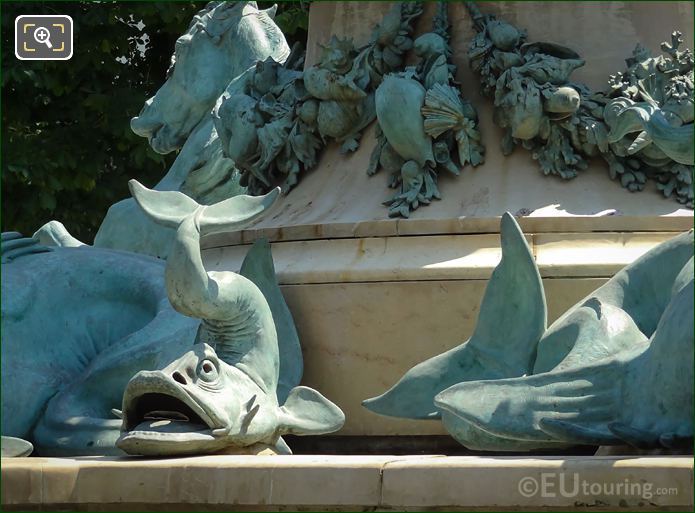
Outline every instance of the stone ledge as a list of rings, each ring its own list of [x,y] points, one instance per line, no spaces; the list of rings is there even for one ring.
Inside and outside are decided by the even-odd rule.
[[[594,511],[629,508],[643,511],[693,507],[693,461],[691,457],[572,457],[384,456],[235,456],[224,455],[152,460],[140,458],[22,458],[2,460],[2,510],[107,509],[107,505],[154,510],[186,505],[207,509],[229,508],[267,510],[320,509],[329,510],[391,510],[494,509],[513,508],[517,510],[562,509],[582,510],[589,507]]]
[[[460,280],[487,280],[501,257],[499,234],[476,234],[472,235],[445,235],[318,240],[275,242],[272,246],[276,272],[281,285],[334,283]],[[608,278],[652,248],[681,232],[633,232],[530,234],[526,236],[543,278]],[[205,249],[202,255],[209,270],[238,270],[250,246],[246,244]]]
[[[419,235],[465,235],[499,233],[500,216],[486,218],[462,217],[447,219],[379,219],[351,222],[327,222],[302,224],[276,227],[265,227],[251,228],[241,231],[215,234],[204,237],[202,242],[203,248],[208,248],[252,243],[259,238],[266,238],[272,242],[276,242],[373,237],[395,237]],[[618,215],[592,216],[562,216],[516,217],[524,233],[572,233],[685,231],[693,227],[692,211],[682,210],[675,214],[658,216],[631,216],[627,217]]]

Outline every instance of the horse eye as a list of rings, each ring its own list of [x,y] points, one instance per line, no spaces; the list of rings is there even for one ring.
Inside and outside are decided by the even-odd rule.
[[[209,373],[213,371],[214,368],[211,363],[207,362],[206,361],[203,365],[203,370],[205,373]]]
[[[175,67],[176,61],[176,54],[173,54],[171,58],[169,67],[167,69],[165,76],[166,79],[168,79],[173,75]]]
[[[188,52],[191,46],[190,39],[182,37],[177,39],[174,46],[174,51],[177,56],[183,55]]]

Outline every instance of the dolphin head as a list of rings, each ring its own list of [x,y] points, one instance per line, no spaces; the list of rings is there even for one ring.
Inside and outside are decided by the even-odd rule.
[[[335,431],[343,425],[344,417],[340,409],[317,392],[305,387],[295,387],[287,393],[287,381],[279,390],[281,355],[278,334],[278,324],[284,339],[291,339],[293,329],[288,330],[280,323],[291,318],[280,293],[268,244],[256,244],[245,260],[240,274],[229,271],[208,273],[201,262],[200,239],[202,235],[241,227],[265,211],[278,195],[277,189],[264,197],[237,196],[209,206],[200,205],[181,193],[152,191],[131,180],[131,191],[144,212],[157,223],[176,228],[176,237],[167,261],[166,276],[167,291],[171,303],[179,313],[202,320],[194,347],[160,370],[139,372],[130,380],[124,392],[122,406],[122,433],[116,445],[130,454],[159,455],[203,454],[229,447],[251,446],[257,443],[273,444],[288,450],[280,438],[283,433],[316,434]],[[283,365],[289,366],[290,385],[299,382],[294,346],[283,346]],[[279,406],[278,395],[285,404]],[[295,349],[301,355],[297,340]]]
[[[259,443],[284,447],[278,438],[284,434],[320,434],[335,431],[344,424],[344,416],[341,410],[313,389],[301,386],[293,388],[283,406],[279,406],[275,390],[270,390],[244,370],[243,365],[231,365],[219,358],[212,347],[204,343],[197,343],[191,350],[161,370],[139,372],[128,383],[123,397],[122,414],[122,433],[115,445],[127,453],[153,456],[203,454],[213,453],[229,447],[244,447]]]
[[[161,370],[139,372],[128,383],[123,398],[123,416],[122,433],[116,445],[126,452],[146,455],[211,453],[231,445],[250,445],[272,436],[277,420],[278,406],[274,391],[269,394],[242,370],[219,359],[214,349],[206,344],[201,343]]]

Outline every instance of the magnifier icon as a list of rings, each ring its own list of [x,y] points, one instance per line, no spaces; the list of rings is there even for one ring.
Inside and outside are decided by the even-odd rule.
[[[34,39],[41,44],[45,44],[50,50],[52,47],[50,40],[50,34],[49,30],[44,27],[38,26],[34,32]]]

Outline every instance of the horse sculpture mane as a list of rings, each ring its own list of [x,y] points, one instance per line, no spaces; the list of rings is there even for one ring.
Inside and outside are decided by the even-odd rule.
[[[290,55],[282,32],[273,20],[277,9],[277,5],[265,10],[259,10],[256,2],[223,2],[215,1],[208,4],[194,16],[185,33],[177,39],[176,46],[192,44],[199,35],[205,34],[217,42],[230,43],[234,38],[227,38],[222,41],[223,37],[232,33],[231,29],[236,25],[240,31],[245,30],[253,31],[254,40],[261,40],[271,47],[284,47],[282,55],[277,56],[282,62]],[[173,72],[176,61],[176,51],[171,55],[171,63],[166,73],[167,79]],[[258,23],[261,27],[254,27],[252,23]],[[253,17],[251,24],[248,22]]]
[[[242,80],[253,65],[270,57],[277,62],[284,62],[291,52],[280,29],[274,22],[275,7],[259,11],[256,2],[211,2],[196,15],[184,34],[177,41],[165,82],[146,103],[139,115],[131,120],[131,128],[137,134],[148,139],[153,150],[163,153],[181,149],[174,163],[155,188],[164,191],[178,190],[202,204],[214,203],[243,192],[233,162],[223,155],[213,123],[211,112],[216,102],[228,86]],[[95,246],[132,251],[165,258],[173,235],[173,230],[157,228],[135,205],[131,198],[112,205],[95,238]],[[44,242],[62,245],[62,241],[73,241],[62,225],[45,225],[38,234]]]

